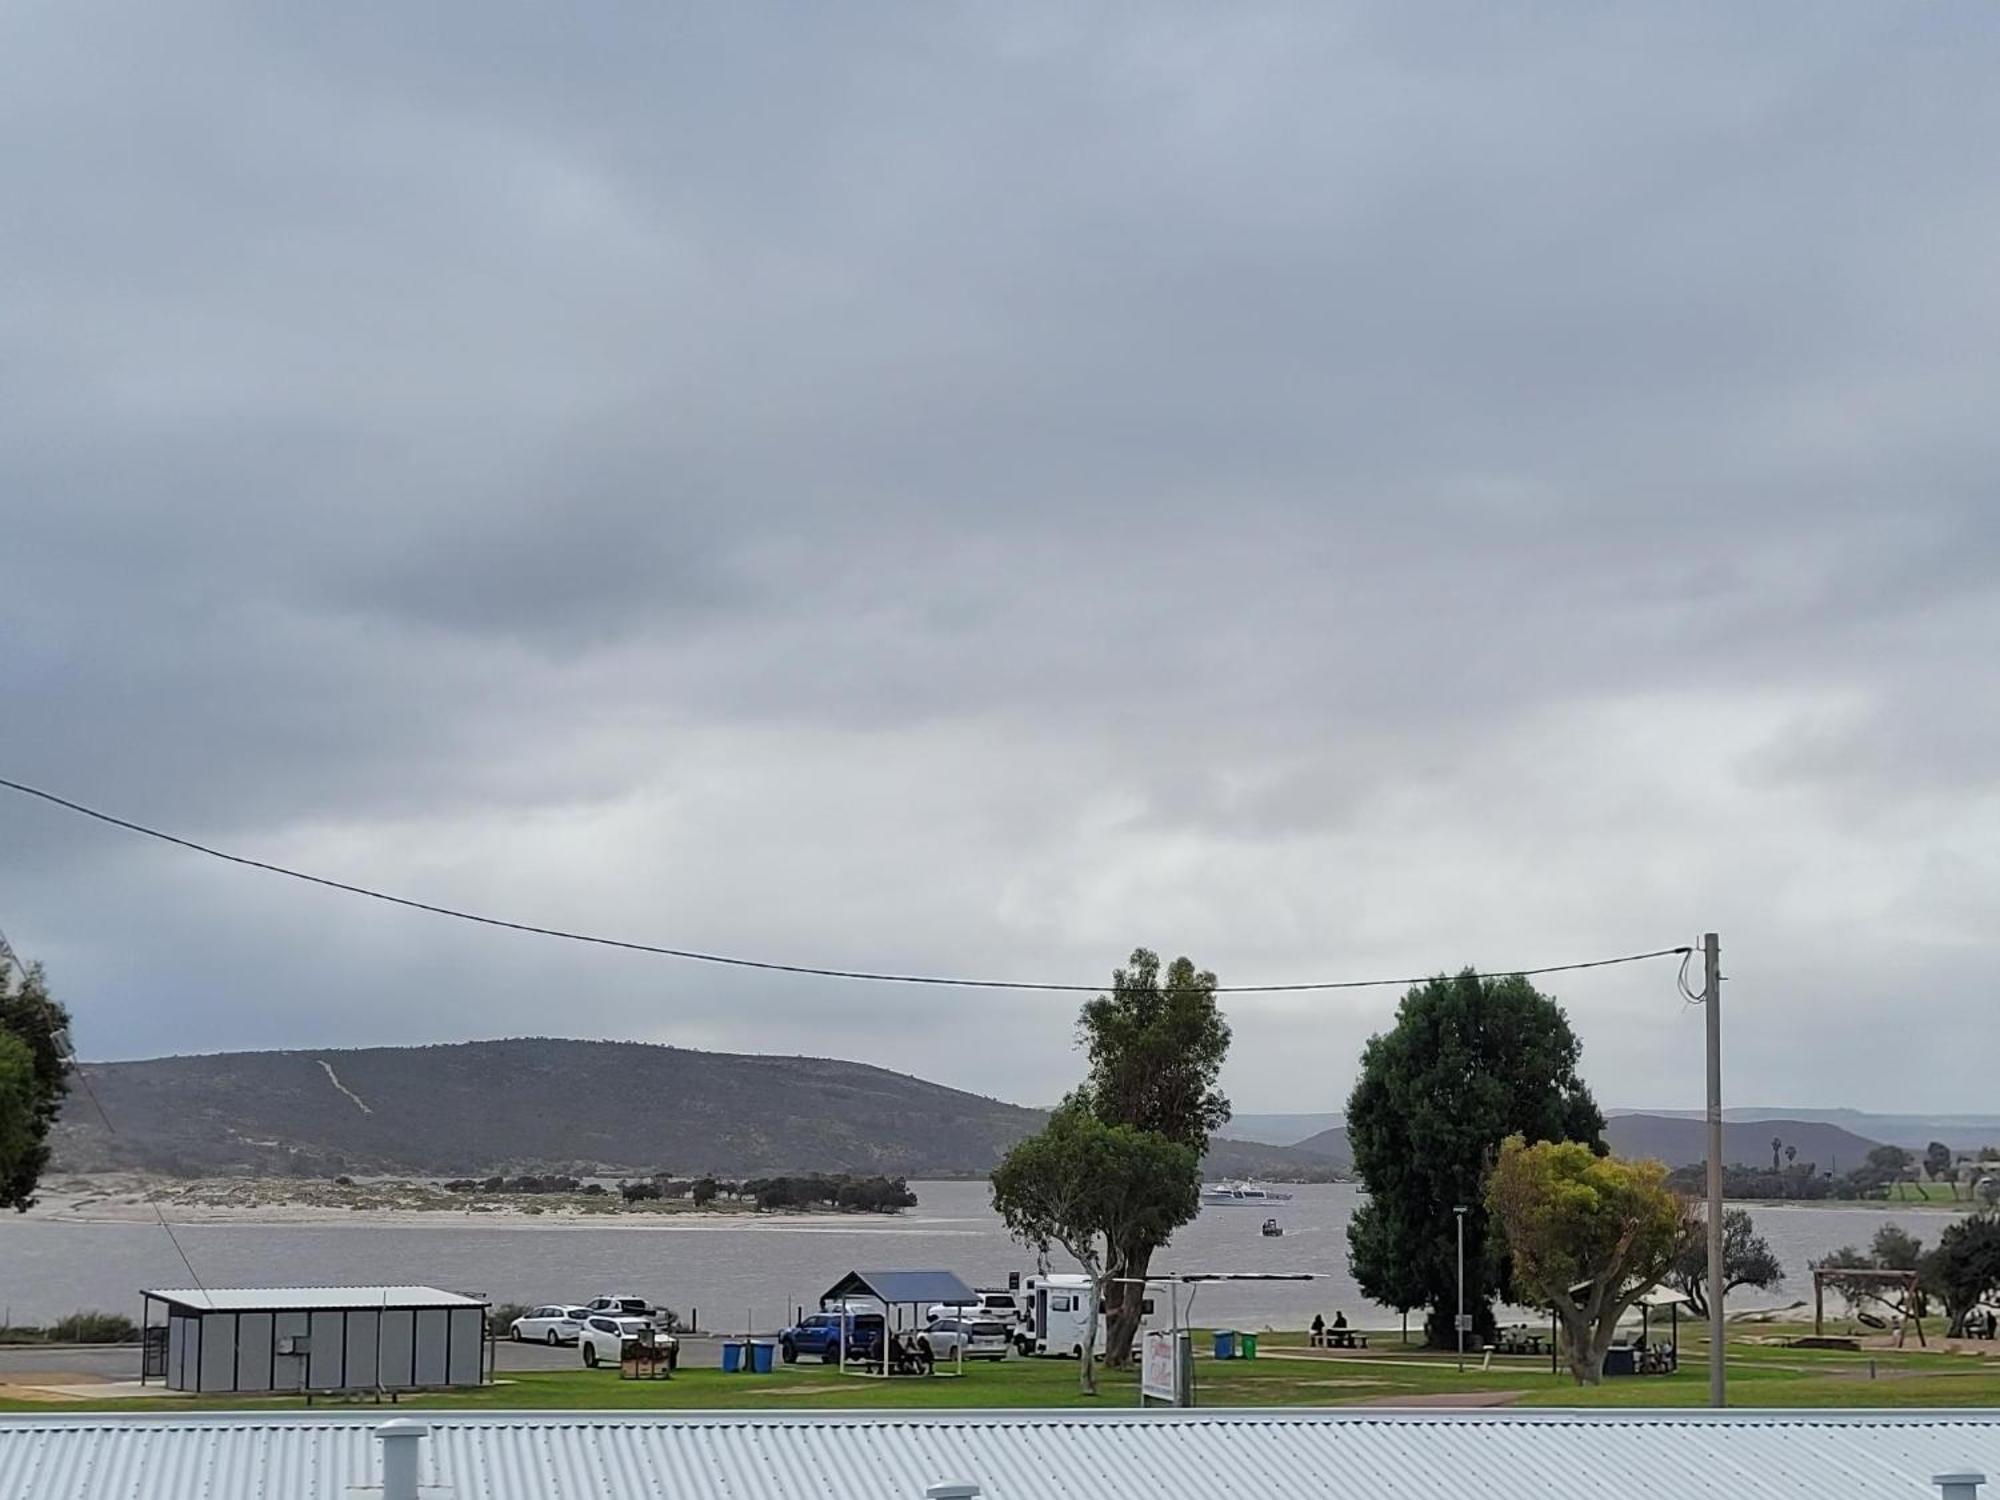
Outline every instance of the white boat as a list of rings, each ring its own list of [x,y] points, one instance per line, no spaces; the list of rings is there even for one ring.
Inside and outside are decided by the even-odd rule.
[[[1204,1205],[1223,1206],[1258,1206],[1291,1200],[1292,1194],[1270,1190],[1258,1185],[1245,1182],[1235,1181],[1202,1185],[1201,1201]]]

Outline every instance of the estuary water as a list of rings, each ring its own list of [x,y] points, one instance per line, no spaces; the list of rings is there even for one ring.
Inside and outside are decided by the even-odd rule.
[[[975,1285],[1003,1284],[1009,1270],[1031,1271],[1034,1257],[1007,1238],[980,1182],[920,1182],[918,1207],[896,1216],[716,1218],[621,1227],[483,1218],[460,1225],[398,1225],[393,1214],[355,1216],[361,1222],[268,1226],[240,1223],[176,1224],[176,1233],[205,1285],[430,1284],[486,1294],[496,1302],[536,1303],[626,1291],[648,1296],[717,1329],[773,1328],[851,1269],[947,1268]],[[1299,1328],[1318,1311],[1381,1327],[1395,1318],[1361,1299],[1347,1271],[1345,1229],[1361,1193],[1353,1184],[1297,1185],[1290,1203],[1259,1207],[1207,1207],[1159,1258],[1156,1269],[1184,1272],[1310,1272],[1315,1281],[1218,1284],[1202,1289],[1194,1310],[1200,1323]],[[40,1322],[86,1307],[137,1313],[139,1288],[187,1286],[188,1273],[158,1224],[73,1222],[9,1214],[0,1217],[0,1312],[13,1322]],[[1774,1294],[1738,1294],[1731,1306],[1776,1306],[1810,1297],[1807,1262],[1845,1244],[1865,1247],[1881,1223],[1898,1222],[1929,1245],[1952,1216],[1937,1208],[1751,1206],[1756,1223],[1788,1271],[1787,1285]],[[1265,1238],[1258,1231],[1267,1214],[1283,1224],[1283,1237]]]

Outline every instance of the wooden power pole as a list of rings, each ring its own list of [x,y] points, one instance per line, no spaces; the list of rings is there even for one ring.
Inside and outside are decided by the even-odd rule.
[[[1721,1054],[1719,937],[1713,931],[1704,935],[1704,1004],[1706,1013],[1707,1229],[1708,1290],[1710,1323],[1709,1376],[1709,1404],[1717,1409],[1727,1405],[1725,1361],[1723,1178],[1723,1111],[1721,1099]]]

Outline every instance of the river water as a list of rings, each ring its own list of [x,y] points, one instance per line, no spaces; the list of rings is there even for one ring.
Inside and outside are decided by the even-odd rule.
[[[647,1220],[648,1228],[554,1225],[535,1218],[454,1226],[338,1223],[308,1225],[186,1224],[175,1230],[205,1285],[428,1284],[484,1293],[497,1302],[537,1303],[632,1291],[680,1310],[698,1309],[703,1326],[727,1330],[774,1327],[850,1269],[948,1268],[975,1285],[1003,1284],[1009,1270],[1031,1271],[1033,1257],[1008,1239],[978,1182],[914,1183],[920,1206],[893,1217]],[[1156,1270],[1215,1272],[1311,1272],[1314,1282],[1213,1285],[1201,1290],[1194,1312],[1202,1324],[1303,1328],[1315,1310],[1381,1326],[1395,1319],[1361,1299],[1347,1270],[1345,1229],[1360,1193],[1353,1184],[1298,1185],[1290,1203],[1268,1207],[1208,1207],[1157,1259]],[[0,1309],[11,1322],[40,1322],[86,1307],[136,1312],[139,1288],[186,1286],[188,1273],[157,1224],[69,1223],[9,1214],[0,1217]],[[1787,1270],[1787,1285],[1774,1294],[1740,1293],[1731,1306],[1779,1305],[1811,1297],[1806,1262],[1847,1243],[1865,1248],[1880,1224],[1896,1221],[1929,1245],[1952,1219],[1948,1211],[1885,1206],[1753,1206],[1754,1220]],[[1259,1227],[1268,1213],[1284,1224],[1283,1237],[1264,1238]]]

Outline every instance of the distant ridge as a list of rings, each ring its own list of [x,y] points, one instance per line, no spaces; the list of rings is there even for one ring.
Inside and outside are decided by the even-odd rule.
[[[1872,1147],[1881,1143],[1834,1125],[1799,1119],[1724,1122],[1724,1152],[1727,1164],[1770,1165],[1772,1138],[1797,1148],[1797,1161],[1816,1164],[1823,1171],[1858,1166]],[[1705,1123],[1699,1118],[1633,1113],[1611,1115],[1606,1124],[1606,1142],[1616,1155],[1661,1160],[1671,1168],[1706,1160]],[[1294,1149],[1336,1162],[1344,1170],[1352,1170],[1352,1153],[1345,1127],[1335,1127],[1301,1141]]]
[[[1795,1118],[1731,1121],[1724,1117],[1724,1164],[1770,1167],[1773,1138],[1797,1150],[1797,1162],[1814,1164],[1822,1171],[1847,1171],[1861,1164],[1870,1150],[1881,1143],[1835,1125]],[[1671,1168],[1706,1160],[1706,1125],[1703,1119],[1628,1113],[1607,1119],[1606,1140],[1616,1155],[1660,1160]]]
[[[813,1171],[949,1177],[985,1174],[1011,1144],[1040,1127],[1043,1113],[868,1065],[832,1059],[713,1053],[641,1043],[528,1038],[432,1046],[233,1053],[83,1065],[117,1131],[109,1134],[82,1093],[72,1094],[55,1134],[56,1167],[68,1170],[150,1170],[186,1175],[480,1174],[525,1171],[747,1175]],[[1205,1168],[1211,1175],[1300,1179],[1332,1175],[1334,1164],[1310,1153],[1218,1140]]]

